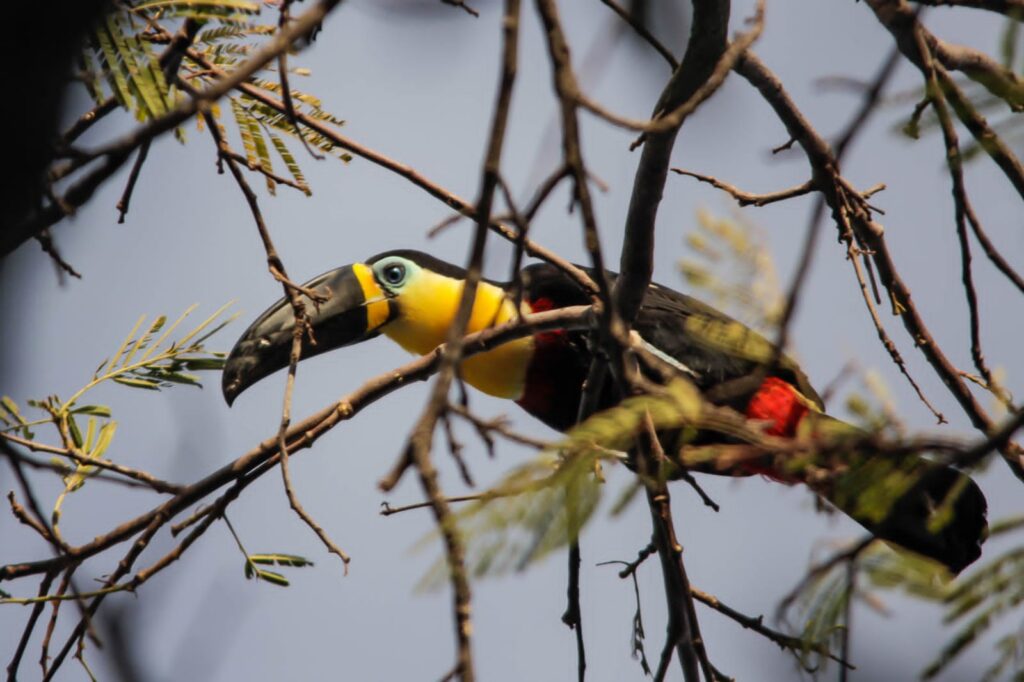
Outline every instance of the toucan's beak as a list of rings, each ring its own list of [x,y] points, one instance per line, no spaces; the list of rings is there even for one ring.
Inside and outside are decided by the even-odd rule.
[[[317,293],[327,296],[328,300],[319,304],[304,300],[312,328],[315,345],[311,344],[307,335],[303,336],[301,358],[305,359],[340,347],[357,343],[378,335],[380,327],[392,319],[397,308],[386,296],[377,283],[370,267],[357,262],[326,273],[303,285]],[[283,297],[260,316],[246,331],[233,348],[226,362],[222,378],[222,391],[227,402],[230,406],[240,393],[263,378],[288,366],[295,322],[293,310],[289,301]]]

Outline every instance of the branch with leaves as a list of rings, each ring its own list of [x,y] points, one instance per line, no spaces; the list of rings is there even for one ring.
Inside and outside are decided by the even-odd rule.
[[[518,59],[519,1],[507,0],[502,20],[502,64],[477,198],[472,204],[412,168],[339,134],[343,120],[326,111],[320,100],[289,85],[306,71],[289,66],[289,53],[309,38],[338,3],[322,0],[294,18],[286,0],[274,24],[257,24],[259,5],[245,0],[159,1],[120,4],[91,34],[79,74],[94,102],[57,143],[50,183],[64,182],[43,208],[0,238],[0,256],[33,235],[67,272],[75,272],[57,253],[49,228],[90,199],[94,191],[137,152],[119,207],[123,220],[153,141],[170,132],[184,140],[183,123],[193,118],[215,141],[218,165],[227,167],[253,214],[271,275],[280,283],[297,320],[277,433],[227,465],[192,484],[176,484],[119,463],[113,449],[117,425],[108,406],[80,404],[92,387],[108,381],[144,391],[198,383],[197,371],[219,369],[222,358],[203,347],[222,311],[173,344],[166,341],[180,323],[142,320],[83,388],[66,401],[54,396],[26,403],[39,419],[7,397],[0,408],[0,451],[21,480],[21,494],[8,497],[14,519],[47,542],[53,557],[0,567],[0,580],[39,577],[38,589],[0,602],[33,606],[8,670],[13,678],[46,604],[53,606],[43,643],[44,674],[50,679],[71,652],[82,664],[93,615],[110,593],[133,592],[180,558],[215,522],[224,520],[243,556],[245,577],[287,586],[286,569],[312,565],[304,558],[280,552],[249,553],[227,518],[227,508],[255,481],[279,465],[291,507],[347,565],[348,557],[305,512],[290,482],[288,458],[380,398],[409,383],[438,374],[420,419],[382,488],[390,489],[409,468],[416,472],[426,501],[383,511],[431,508],[445,554],[436,574],[450,581],[457,655],[450,677],[474,679],[470,618],[472,578],[527,565],[559,548],[569,547],[568,607],[564,619],[576,632],[579,680],[586,672],[579,576],[581,530],[594,514],[604,486],[603,469],[625,461],[634,473],[617,509],[644,491],[655,538],[646,555],[659,554],[669,626],[655,676],[662,680],[676,654],[687,682],[725,678],[711,663],[697,620],[694,598],[788,650],[799,650],[804,667],[848,657],[850,604],[868,586],[909,586],[935,570],[866,544],[810,572],[793,599],[805,624],[799,636],[771,629],[688,584],[668,481],[684,477],[711,506],[690,472],[743,475],[747,465],[768,463],[819,492],[834,484],[851,454],[869,450],[894,468],[913,453],[930,448],[940,460],[967,466],[981,464],[998,448],[1013,471],[1024,478],[1020,447],[1011,440],[1024,419],[984,357],[970,240],[972,234],[997,269],[1022,293],[1024,281],[986,233],[968,195],[956,118],[1023,197],[1024,173],[1012,147],[982,115],[973,86],[1015,112],[1024,106],[1020,74],[982,52],[942,41],[927,31],[913,5],[903,0],[868,0],[895,43],[834,151],[794,104],[778,78],[748,49],[763,30],[763,5],[731,43],[728,39],[729,1],[693,0],[692,32],[681,64],[628,10],[604,1],[673,67],[650,120],[635,121],[606,110],[582,92],[556,1],[536,0],[548,52],[561,136],[561,162],[520,211],[502,174],[501,162]],[[754,195],[718,178],[676,169],[727,192],[742,204],[764,205],[815,193],[817,198],[793,284],[758,320],[764,330],[778,329],[776,350],[761,361],[760,373],[778,364],[827,207],[879,336],[894,361],[925,400],[880,319],[880,283],[912,339],[984,438],[977,442],[893,436],[882,418],[854,439],[781,439],[765,434],[741,414],[708,401],[672,367],[628,331],[651,280],[658,210],[679,128],[733,70],[748,80],[769,104],[810,163],[811,180],[783,191]],[[246,171],[265,183],[270,195],[282,184],[310,195],[311,187],[285,141],[290,136],[315,156],[361,157],[409,181],[475,224],[461,304],[444,346],[364,385],[304,420],[292,423],[291,400],[308,307],[322,300],[291,280],[274,246]],[[910,122],[913,129],[930,108],[942,133],[953,191],[975,377],[956,367],[931,334],[894,264],[870,198],[881,186],[858,190],[839,171],[844,151],[875,108],[901,54],[920,69],[926,91]],[[579,407],[579,424],[557,443],[540,442],[478,415],[449,396],[462,359],[511,339],[553,329],[587,330],[598,350]],[[464,337],[490,231],[516,245],[510,268],[518,274],[525,253],[554,263],[590,293],[594,306],[534,315]],[[595,182],[580,135],[580,107],[615,125],[643,132],[615,288],[607,275],[590,183]],[[949,621],[971,619],[926,674],[935,674],[1020,601],[1020,550],[1012,550],[954,586],[927,593],[950,604]],[[439,421],[467,486],[474,484],[451,426],[455,417],[469,421],[487,448],[500,436],[536,447],[541,453],[480,492],[448,498],[439,480],[434,435]],[[170,498],[79,546],[62,536],[61,515],[91,480],[117,480]],[[579,211],[581,237],[594,268],[593,277],[529,238],[532,219],[563,179],[571,180],[571,207]],[[79,145],[93,124],[120,108],[143,122],[129,133],[86,150]],[[61,476],[63,486],[47,516],[24,475],[25,466]],[[660,432],[699,428],[727,435],[727,445],[668,448]],[[80,591],[73,581],[86,560],[121,552],[97,590]],[[64,601],[76,603],[80,619],[48,668],[50,639]],[[975,381],[1001,399],[1012,415],[1001,423],[982,408],[967,381]],[[165,526],[180,542],[145,568],[134,566]],[[1018,19],[1016,2],[921,1],[917,4],[987,9]],[[606,381],[624,398],[617,407],[597,413],[597,399]],[[1010,666],[1019,640],[1007,637],[989,678]],[[643,637],[638,597],[633,646]],[[463,2],[447,2],[473,16],[477,13]],[[55,456],[48,464],[25,450]]]

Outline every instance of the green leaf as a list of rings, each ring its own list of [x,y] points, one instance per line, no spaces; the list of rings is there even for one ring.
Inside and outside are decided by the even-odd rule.
[[[273,166],[259,120],[250,113],[250,107],[253,101],[244,96],[238,100],[232,99],[232,105],[242,137],[248,163],[253,168],[259,167],[268,175],[273,172]],[[268,190],[272,195],[276,193],[276,183],[267,175],[266,179]]]
[[[882,542],[876,541],[860,554],[857,569],[866,576],[873,587],[890,590],[900,590],[910,596],[930,601],[942,601],[949,595],[953,585],[952,576],[946,568],[935,561],[909,551],[900,551]]]
[[[120,105],[131,112],[133,99],[127,76],[120,62],[114,39],[110,32],[109,24],[99,24],[94,33],[103,60],[102,64],[112,90]]]
[[[256,579],[271,583],[283,587],[288,587],[290,584],[289,580],[282,574],[261,569],[256,569],[253,574]]]
[[[798,595],[797,607],[803,618],[800,637],[807,645],[800,657],[801,665],[807,668],[824,669],[829,659],[810,646],[811,643],[823,643],[831,648],[837,646],[843,629],[843,617],[846,605],[851,596],[847,579],[845,564],[840,564],[811,580]]]
[[[159,390],[159,382],[138,378],[129,378],[116,376],[111,379],[117,383],[131,387],[138,388],[142,388],[152,390]]]
[[[1002,676],[1012,664],[1016,664],[1017,672],[1014,679],[1020,682],[1021,676],[1020,668],[1021,662],[1024,658],[1024,632],[1018,630],[1005,636],[995,644],[999,655],[995,662],[984,674],[980,682],[994,682]]]
[[[0,404],[7,413],[16,420],[19,424],[23,425],[27,422],[20,413],[17,403],[7,395],[0,397]]]
[[[156,86],[162,112],[165,113],[173,107],[174,103],[170,95],[170,89],[165,76],[163,68],[159,62],[159,58],[152,49],[150,42],[147,40],[140,40],[136,37],[135,41],[141,50],[146,65],[153,82]]]
[[[30,423],[22,415],[16,402],[8,396],[5,395],[0,398],[0,419],[8,428],[18,426],[12,430],[21,434],[21,436],[29,440],[34,440],[35,436],[30,427]],[[33,407],[38,407],[36,401],[29,400],[28,404]]]
[[[96,435],[96,428],[97,426],[96,417],[90,416],[87,422],[87,430],[82,449],[87,453],[93,448],[93,441]]]
[[[92,50],[89,46],[82,50],[81,55],[82,65],[85,76],[84,81],[85,86],[90,96],[93,100],[95,104],[100,105],[106,100],[106,94],[103,87],[102,71],[95,62]]]
[[[347,122],[343,119],[339,118],[317,106],[308,112],[307,112],[309,116],[315,119],[330,123],[337,126],[343,126]]]
[[[192,304],[168,327],[166,327],[160,337],[150,345],[146,353],[142,356],[142,360],[148,360],[157,350],[163,346],[167,339],[177,328],[198,306],[198,304]],[[163,315],[157,319],[165,319]]]
[[[84,405],[86,406],[77,407],[71,410],[71,414],[77,414],[90,415],[108,418],[112,416],[111,410],[108,406],[102,405]]]
[[[919,104],[912,112],[910,117],[901,130],[904,134],[912,139],[917,140],[921,138],[921,121],[923,114],[927,111],[928,107],[922,106]],[[937,126],[937,120],[930,123],[926,123],[926,127],[933,127]]]
[[[73,472],[73,469],[66,460],[56,456],[54,456],[49,459],[49,463],[60,469],[63,478],[65,478]]]
[[[255,168],[259,166],[259,159],[257,153],[256,142],[253,136],[253,129],[250,125],[252,117],[246,108],[238,98],[231,97],[229,99],[231,106],[242,141],[243,149],[248,163],[250,167]]]
[[[243,26],[231,25],[220,26],[215,28],[202,31],[197,36],[196,43],[213,45],[223,40],[230,38],[244,38],[254,35],[268,35],[276,32],[277,26],[272,24],[264,25],[258,25],[248,24]]]
[[[140,336],[130,350],[121,363],[121,367],[127,367],[132,361],[137,352],[146,347],[152,339],[153,335],[160,331],[166,322],[166,316],[159,315],[151,324],[145,333]]]
[[[146,376],[157,381],[202,387],[198,377],[194,375],[171,371],[160,368],[154,368],[148,371]]]
[[[292,567],[299,567],[314,566],[313,562],[301,556],[281,553],[270,553],[268,554],[257,554],[249,555],[249,559],[253,564],[272,565],[276,565]]]
[[[101,458],[109,447],[115,434],[117,427],[117,421],[110,421],[101,427],[96,444],[88,455],[93,458]]]
[[[116,14],[108,14],[106,22],[109,35],[117,52],[117,57],[126,74],[126,80],[135,103],[134,111],[138,119],[154,118],[163,113],[159,94],[155,85],[152,80],[140,67],[136,59],[137,45],[138,40],[132,35],[126,35]]]
[[[998,520],[991,523],[989,529],[989,535],[994,536],[1013,531],[1024,527],[1024,515],[1017,515],[1019,516],[1010,517]]]
[[[302,172],[296,161],[288,148],[282,140],[272,132],[268,130],[267,133],[274,147],[290,173],[303,192],[308,196],[313,195]]]
[[[706,211],[697,211],[697,227],[687,235],[687,245],[696,257],[683,259],[680,263],[681,270],[689,285],[700,292],[703,298],[747,324],[751,329],[764,331],[774,329],[784,305],[784,299],[773,259],[763,232],[737,214],[727,217],[718,217]],[[701,317],[716,316],[708,309],[702,313]]]
[[[112,369],[120,364],[120,358],[126,350],[134,337],[135,334],[145,319],[146,315],[141,315],[116,352],[109,360],[108,367]],[[100,368],[104,367],[101,363]]]
[[[250,129],[255,145],[260,167],[266,174],[273,173],[273,166],[263,134],[256,119],[249,118]],[[267,174],[265,178],[268,191],[271,195],[276,195],[276,182]]]
[[[293,99],[308,105],[314,109],[322,109],[322,101],[313,95],[295,89],[291,89],[290,93]],[[252,79],[252,83],[263,89],[274,92],[278,94],[282,94],[283,90],[280,83],[256,77]]]
[[[281,112],[254,101],[250,107],[250,113],[264,124],[292,137],[299,137],[294,126]],[[311,145],[327,153],[334,154],[338,148],[332,141],[307,127],[303,126],[301,130],[301,137]],[[318,109],[315,109],[307,113],[312,117],[321,120],[327,120],[338,125],[342,125],[344,121]],[[346,162],[352,158],[349,154],[342,152],[338,156]]]
[[[67,421],[71,437],[76,448],[80,449],[83,447],[84,441],[76,421],[73,415],[68,415]]]
[[[183,362],[183,368],[194,371],[223,370],[226,360],[223,358],[196,358],[194,359],[188,359]]]
[[[171,9],[189,9],[199,7],[214,9],[226,9],[254,14],[258,14],[260,9],[259,4],[245,0],[151,0],[137,5],[132,9],[136,12],[142,12],[160,9],[164,10]]]
[[[477,577],[500,574],[522,569],[576,538],[597,507],[600,497],[600,482],[595,473],[597,462],[608,455],[592,448],[563,458],[546,453],[514,469],[492,488],[486,498],[471,503],[456,514],[453,520],[466,543],[466,564],[471,575]],[[420,587],[429,588],[438,585],[446,574],[446,562],[442,557],[420,582]],[[436,535],[431,533],[424,541]]]
[[[248,555],[244,567],[245,578],[261,580],[284,587],[289,586],[289,581],[284,575],[260,568],[259,565],[273,565],[300,568],[314,565],[313,562],[301,556],[281,553],[269,553]]]
[[[162,70],[154,54],[145,49],[142,42],[135,35],[125,36],[125,45],[128,51],[126,57],[132,84],[135,88],[149,118],[156,118],[165,114],[168,106],[167,95],[167,85],[164,79]]]
[[[702,400],[696,387],[686,379],[675,379],[659,394],[649,394],[628,398],[616,406],[597,413],[567,432],[566,437],[557,444],[556,448],[571,451],[597,446],[610,450],[622,451],[628,449],[642,429],[645,418],[649,415],[656,429],[675,428],[696,423],[700,416]]]
[[[201,350],[201,344],[233,321],[238,317],[236,313],[222,321],[211,329],[207,330],[214,321],[216,321],[230,306],[234,304],[234,301],[230,301],[216,310],[205,320],[178,341],[175,345],[182,346],[191,342],[191,347],[197,350]],[[206,333],[202,334],[205,329]]]

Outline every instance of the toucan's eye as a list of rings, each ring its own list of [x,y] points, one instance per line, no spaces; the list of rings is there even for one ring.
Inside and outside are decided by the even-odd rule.
[[[402,283],[406,276],[406,270],[403,264],[395,263],[384,267],[382,271],[382,275],[385,282],[391,285],[398,285]]]

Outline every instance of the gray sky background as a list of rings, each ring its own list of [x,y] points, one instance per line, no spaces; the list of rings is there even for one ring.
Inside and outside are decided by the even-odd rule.
[[[421,491],[412,476],[386,498],[375,485],[395,459],[425,396],[425,383],[380,401],[291,461],[296,488],[306,507],[353,558],[349,577],[288,508],[278,474],[264,476],[228,512],[250,552],[280,551],[312,557],[316,567],[289,571],[290,589],[244,581],[240,554],[222,524],[215,525],[179,563],[144,586],[138,598],[119,594],[103,606],[125,608],[146,679],[286,679],[433,680],[447,672],[454,658],[448,591],[417,593],[414,588],[439,550],[410,551],[432,526],[428,511],[380,517],[379,504],[418,502]],[[107,184],[78,216],[55,228],[59,246],[85,278],[59,287],[47,257],[30,243],[4,262],[0,294],[4,323],[0,391],[19,400],[75,391],[143,313],[175,315],[197,301],[205,313],[234,298],[243,317],[210,344],[226,351],[252,318],[279,297],[247,208],[230,175],[217,176],[209,137],[189,126],[186,147],[166,138],[155,145],[137,188],[126,225],[115,224],[126,172]],[[498,69],[500,3],[480,1],[478,21],[451,7],[398,13],[401,2],[350,1],[332,15],[315,45],[293,62],[312,69],[313,77],[292,84],[323,98],[326,109],[347,120],[346,135],[412,166],[463,197],[475,197]],[[755,480],[705,479],[701,481],[723,509],[715,515],[684,486],[674,488],[676,518],[692,583],[746,613],[768,615],[827,542],[858,536],[854,522],[816,514],[808,491]],[[297,280],[396,246],[422,249],[459,263],[465,256],[469,225],[462,222],[431,242],[425,232],[447,213],[443,205],[403,180],[360,160],[316,162],[294,147],[315,194],[308,199],[285,188],[260,202],[285,264]],[[932,330],[959,367],[970,368],[969,341],[948,183],[940,138],[931,135],[915,143],[892,132],[912,106],[884,108],[847,159],[843,171],[857,186],[888,185],[872,202],[882,207],[890,248]],[[203,391],[182,387],[156,394],[102,386],[90,401],[110,404],[121,426],[108,457],[173,480],[192,481],[242,453],[277,428],[283,376],[260,383],[227,409],[212,374]],[[814,87],[815,78],[838,75],[870,79],[892,43],[864,4],[842,0],[770,1],[764,36],[755,48],[820,132],[830,136],[844,126],[860,97]],[[565,558],[561,551],[526,572],[474,583],[474,648],[482,680],[560,680],[576,675],[574,635],[559,621],[565,606]],[[932,430],[934,421],[893,367],[875,334],[831,225],[827,225],[790,337],[812,381],[823,388],[850,359],[882,373],[904,418],[914,427]],[[770,191],[804,182],[808,169],[800,153],[769,155],[787,136],[772,112],[747,83],[735,77],[683,127],[672,164],[720,177],[750,191]],[[633,588],[597,561],[633,558],[649,537],[648,511],[638,502],[616,519],[602,511],[583,537],[582,607],[591,681],[641,680],[640,666],[629,657]],[[561,2],[577,67],[591,53],[583,82],[597,99],[625,116],[646,117],[668,75],[668,66],[632,40],[610,41],[613,16],[597,2]],[[503,174],[522,197],[559,162],[548,60],[532,5],[524,3],[520,65]],[[951,635],[938,609],[886,595],[894,613],[886,619],[859,605],[854,611],[853,680],[911,679]],[[637,156],[626,149],[633,136],[582,114],[585,160],[610,189],[595,199],[607,255],[615,263]],[[300,367],[293,414],[304,416],[408,357],[383,339],[308,361]],[[1021,298],[975,253],[986,355],[1017,395],[1023,394]],[[711,611],[698,607],[710,656],[719,668],[740,680],[786,680],[798,676],[789,655]],[[724,216],[733,210],[727,196],[692,179],[671,176],[659,217],[656,280],[681,289],[677,264],[699,207]],[[984,225],[1018,267],[1024,250],[1019,199],[992,164],[982,158],[968,169],[968,186]],[[93,482],[68,500],[63,523],[66,538],[79,543],[154,505],[156,498]],[[785,283],[790,276],[812,201],[806,198],[743,213],[764,228]],[[1001,23],[994,13],[933,10],[926,21],[943,38],[993,50]],[[566,215],[564,187],[533,225],[535,239],[576,260],[584,260],[577,217]],[[926,393],[952,421],[941,433],[973,435],[961,413],[892,317],[885,320]],[[639,570],[649,657],[655,662],[665,633],[660,569],[651,561]],[[1021,511],[1019,484],[999,461],[981,477],[993,520]],[[42,557],[48,550],[8,514],[0,514],[0,562]],[[495,461],[465,432],[466,456],[479,483],[492,482],[526,454],[503,444]],[[471,404],[483,415],[509,414],[517,428],[544,437],[553,435],[514,406],[474,393]],[[993,656],[990,637],[949,670],[945,680],[975,679]],[[1,655],[8,661],[28,610],[0,608]],[[504,278],[508,248],[492,238],[489,275]],[[453,464],[438,451],[442,482],[452,495],[461,490]],[[80,577],[110,572],[120,556],[103,555],[78,573]],[[164,532],[138,563],[145,566],[174,545]],[[26,680],[38,675],[38,636],[22,665]],[[93,144],[123,128],[123,118],[96,127]],[[739,30],[753,3],[736,2],[731,26]],[[917,84],[917,74],[901,66],[896,90]],[[620,471],[611,476],[605,499],[613,499],[626,478]],[[39,497],[50,505],[59,489],[40,479]],[[59,679],[85,679],[82,669],[69,661]],[[103,679],[111,677],[100,653],[89,656]],[[19,595],[32,592],[35,582],[3,586]],[[14,487],[5,468],[0,489]],[[1015,614],[1000,631],[1021,625]],[[668,19],[657,32],[672,37]]]

